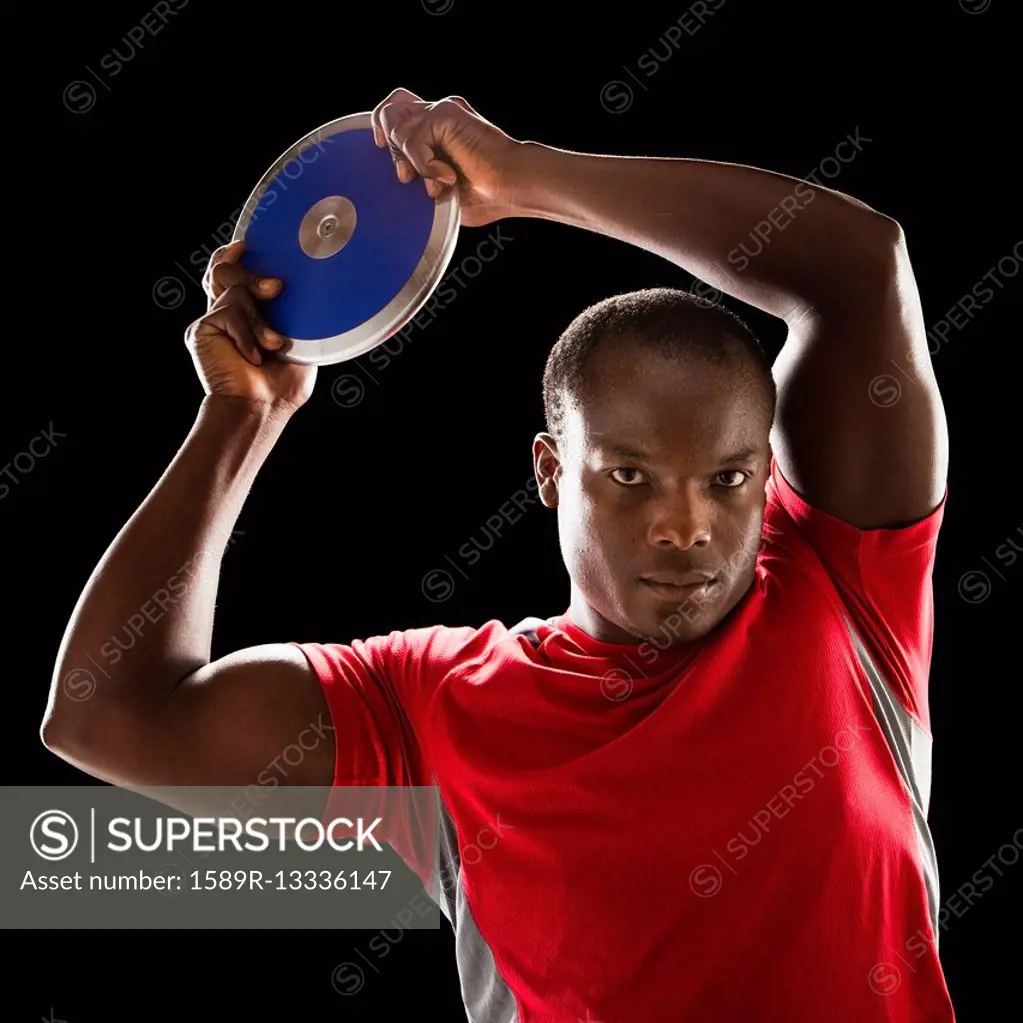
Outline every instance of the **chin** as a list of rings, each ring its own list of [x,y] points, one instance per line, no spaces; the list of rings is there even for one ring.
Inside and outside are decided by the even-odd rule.
[[[662,648],[680,643],[690,642],[699,639],[713,629],[719,620],[718,615],[702,614],[699,619],[689,622],[678,616],[663,616],[646,635],[647,640]]]
[[[729,599],[732,595],[719,583],[713,583],[706,587],[702,587],[683,597],[667,599],[654,594],[644,588],[637,596],[634,621],[641,624],[640,632],[648,639],[661,647],[678,642],[690,641],[701,637],[713,629],[731,603]]]

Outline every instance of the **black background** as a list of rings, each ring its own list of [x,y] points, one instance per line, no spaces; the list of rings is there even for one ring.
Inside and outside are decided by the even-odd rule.
[[[299,136],[340,115],[370,109],[399,84],[431,100],[459,92],[512,136],[581,151],[726,159],[805,177],[855,128],[871,140],[832,184],[900,221],[907,235],[929,327],[1019,242],[1018,66],[1008,54],[1010,2],[927,4],[801,4],[730,0],[647,78],[636,65],[688,5],[435,2],[240,5],[190,1],[111,75],[110,53],[132,54],[126,36],[148,10],[143,4],[39,12],[48,22],[19,39],[27,66],[10,100],[36,105],[7,215],[33,212],[22,274],[30,319],[23,336],[6,338],[3,462],[51,425],[64,436],[3,498],[5,633],[15,669],[6,673],[7,784],[85,784],[89,779],[45,750],[37,735],[61,634],[92,567],[170,461],[191,426],[202,394],[181,335],[205,307],[189,254],[221,243],[216,235],[272,161]],[[689,286],[690,277],[652,255],[553,223],[520,220],[504,224],[505,249],[380,372],[368,361],[322,369],[314,398],[294,419],[257,480],[224,563],[213,654],[272,640],[338,641],[437,622],[456,625],[560,613],[569,599],[553,515],[536,506],[469,570],[442,605],[423,597],[422,577],[468,541],[530,475],[530,440],[543,423],[539,383],[548,349],[576,312],[604,296],[649,285]],[[1019,826],[1017,746],[1020,672],[1011,612],[1019,610],[1023,563],[998,563],[994,551],[1019,532],[1019,276],[933,354],[951,435],[950,497],[934,576],[937,622],[930,696],[935,744],[931,817],[945,897],[990,859]],[[70,1023],[187,1019],[463,1018],[449,933],[406,932],[355,997],[336,993],[330,971],[372,937],[363,932],[25,932],[16,937],[23,960],[11,995],[32,1021],[51,1010]],[[993,1002],[1013,1003],[1020,866],[1013,867],[941,936],[944,968],[960,1020],[984,1020]],[[616,78],[633,84],[634,102],[617,114],[601,106],[601,87]],[[331,384],[346,372],[362,376],[366,395],[352,408],[334,401]],[[783,340],[781,324],[735,302],[774,355]],[[987,571],[992,590],[982,603],[963,600],[958,581],[971,570]],[[185,301],[169,311],[154,303],[153,286],[168,275],[180,280]],[[454,269],[493,227],[461,231]],[[84,91],[64,92],[73,80],[92,82],[96,102],[82,111]]]

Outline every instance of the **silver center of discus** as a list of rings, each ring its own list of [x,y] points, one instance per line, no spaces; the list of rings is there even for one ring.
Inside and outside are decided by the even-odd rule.
[[[310,208],[302,219],[299,229],[299,246],[306,255],[315,259],[323,259],[334,255],[344,247],[353,235],[357,220],[356,210],[352,202],[344,196],[330,196],[319,201]]]

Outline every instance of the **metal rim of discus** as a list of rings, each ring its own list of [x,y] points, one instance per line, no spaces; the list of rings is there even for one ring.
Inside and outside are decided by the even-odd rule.
[[[435,200],[434,220],[424,253],[408,281],[387,305],[363,324],[335,336],[321,339],[291,338],[291,348],[278,354],[286,361],[309,365],[326,365],[354,359],[368,352],[392,336],[415,316],[441,279],[454,252],[460,220],[460,207],[455,189],[449,187],[441,197]],[[287,149],[266,172],[245,203],[234,230],[232,241],[243,239],[263,196],[281,171],[309,148],[327,138],[346,131],[372,129],[372,114],[365,112],[346,116],[322,125]]]

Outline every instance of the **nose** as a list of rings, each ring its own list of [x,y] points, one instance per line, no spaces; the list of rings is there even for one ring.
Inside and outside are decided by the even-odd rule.
[[[674,547],[683,550],[708,546],[711,539],[711,522],[713,511],[711,503],[700,496],[681,492],[672,494],[666,494],[651,504],[651,513],[648,535],[649,543],[660,548]]]

